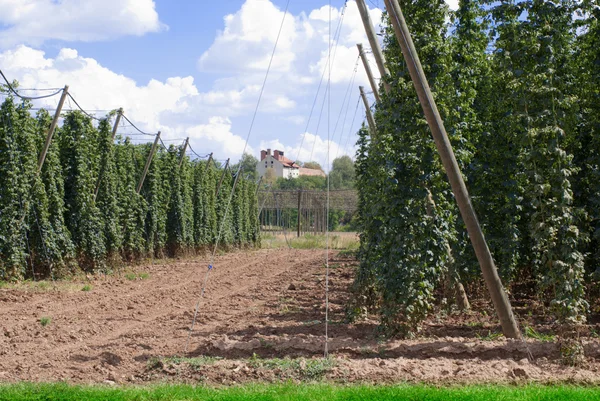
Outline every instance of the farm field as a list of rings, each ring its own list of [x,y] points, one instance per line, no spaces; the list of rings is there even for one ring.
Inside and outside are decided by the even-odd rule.
[[[414,340],[386,340],[377,336],[378,317],[350,324],[345,322],[345,306],[352,295],[349,291],[356,268],[354,260],[333,252],[330,264],[330,294],[329,359],[323,359],[324,320],[324,250],[264,249],[256,251],[240,251],[216,257],[187,355],[185,346],[195,306],[206,270],[206,262],[200,259],[184,259],[139,266],[134,270],[115,275],[91,278],[83,281],[42,282],[4,286],[0,292],[0,381],[6,384],[22,381],[45,382],[65,381],[77,384],[109,384],[184,383],[214,385],[231,385],[280,382],[286,380],[309,382],[388,384],[403,382],[438,384],[480,384],[547,383],[596,384],[599,380],[600,342],[591,336],[583,339],[587,361],[581,368],[561,366],[558,345],[541,336],[520,341],[507,341],[492,334],[500,331],[492,314],[434,315],[425,323],[421,337]],[[486,310],[486,302],[482,301],[477,310]],[[543,331],[544,327],[534,327],[532,332]]]

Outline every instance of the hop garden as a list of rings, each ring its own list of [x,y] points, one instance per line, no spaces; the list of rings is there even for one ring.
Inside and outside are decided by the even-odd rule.
[[[141,189],[137,191],[152,144],[133,144],[131,139],[118,136],[114,142],[110,115],[96,122],[82,112],[70,111],[64,114],[62,125],[56,129],[42,168],[38,173],[38,161],[52,119],[48,112],[41,110],[34,114],[28,101],[18,102],[9,95],[1,105],[0,137],[0,280],[54,278],[73,273],[80,269],[86,272],[106,272],[122,265],[153,257],[174,257],[204,251],[216,244],[218,238],[221,247],[254,247],[259,245],[256,193],[256,183],[243,177],[244,171],[236,180],[235,171],[219,169],[212,160],[190,159],[179,146],[162,147],[156,150]]]
[[[461,1],[457,11],[450,14],[444,1],[426,2],[417,0],[400,2],[432,90],[499,273],[513,300],[535,299],[552,315],[558,332],[578,332],[597,303],[600,229],[600,135],[599,126],[600,50],[597,2],[553,1]],[[384,52],[390,72],[390,92],[375,106],[376,138],[364,127],[360,134],[357,164],[361,229],[360,269],[355,285],[364,305],[380,312],[382,326],[391,332],[409,335],[418,332],[422,321],[441,305],[449,303],[466,310],[464,287],[479,283],[481,273],[447,179],[389,20],[385,15]]]

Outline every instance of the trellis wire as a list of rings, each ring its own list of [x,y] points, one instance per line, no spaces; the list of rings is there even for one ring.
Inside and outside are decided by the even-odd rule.
[[[242,163],[239,163],[238,169],[235,178],[225,210],[224,216],[219,229],[210,261],[200,296],[196,305],[195,311],[185,348],[185,353],[187,351],[199,309],[200,302],[204,295],[210,272],[213,266],[216,253],[227,217],[238,179],[242,170]],[[251,122],[249,128],[242,154],[243,155],[246,151],[262,98],[268,77],[283,28],[289,5],[291,0],[288,0],[284,12],[277,36],[265,75]]]

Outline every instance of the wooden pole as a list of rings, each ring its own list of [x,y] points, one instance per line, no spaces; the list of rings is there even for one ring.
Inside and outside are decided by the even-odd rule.
[[[502,327],[503,333],[507,338],[520,338],[520,332],[512,311],[511,305],[498,274],[494,261],[480,226],[469,195],[442,120],[431,92],[407,25],[397,0],[384,0],[389,15],[398,41],[407,64],[408,69],[436,145],[439,154],[447,174],[462,217],[465,223],[486,283]]]
[[[455,297],[458,306],[461,310],[465,310],[469,309],[469,304],[464,287],[460,281],[448,280],[455,292]],[[357,44],[358,50],[374,94],[378,104],[380,101],[380,97],[378,92],[378,88],[372,74],[368,61],[364,52],[362,44]],[[373,51],[375,59],[378,60],[378,65],[385,65],[385,59],[380,47],[378,45]],[[427,189],[427,200],[433,204],[433,208],[428,208],[428,213],[431,217],[435,208],[435,203],[429,189]],[[454,259],[452,255],[450,246],[446,243],[446,251],[447,249],[449,263],[453,263]],[[380,71],[380,72],[384,78],[388,78],[389,72],[386,68]],[[384,85],[384,89],[388,95],[389,94],[390,86],[391,85]]]
[[[46,156],[52,140],[53,134],[57,125],[64,103],[68,94],[69,85],[64,85],[63,92],[61,96],[53,119],[49,128],[47,132],[47,136],[45,144],[41,154],[38,161],[38,167],[37,172],[40,173],[45,161]]]
[[[154,156],[155,152],[158,142],[160,139],[161,132],[159,131],[156,136],[155,140],[153,144],[145,165],[142,176],[138,184],[136,191],[139,194],[143,185],[145,179],[149,168]]]
[[[187,137],[184,144],[181,154],[179,163],[179,167],[181,167],[182,164],[185,157],[186,152],[189,142],[189,137]]]
[[[113,128],[111,137],[113,142],[116,135],[117,130],[120,122],[123,111],[123,110],[124,109],[120,108],[117,113],[117,114]],[[94,201],[96,200],[99,190],[100,185],[103,178],[104,173],[106,165],[102,165],[101,168],[95,189],[94,194]],[[112,147],[112,142],[111,145]]]
[[[301,199],[302,191],[300,190],[298,190],[298,205],[297,209],[298,213],[297,222],[297,237],[299,238],[301,235]]]
[[[357,4],[369,43],[375,58],[377,66],[381,76],[385,92],[388,95],[391,89],[390,85],[385,79],[391,74],[385,64],[385,60],[383,56],[379,42],[375,33],[373,24],[370,17],[367,7],[364,0],[356,0]]]
[[[123,110],[124,109],[120,108],[117,113],[116,119],[113,127],[112,134],[112,140],[114,141],[118,128],[121,118],[122,118]]]
[[[209,156],[208,160],[207,161],[207,167],[209,166],[213,159],[213,154],[212,152]]]
[[[223,170],[223,173],[220,179],[218,186],[216,190],[216,197],[218,197],[222,183],[224,179],[225,174],[228,168],[230,159],[227,159],[226,164]]]
[[[376,126],[370,107],[368,100],[364,92],[364,88],[361,86],[359,86],[360,94],[364,104],[366,110],[366,114],[367,120],[371,134],[371,137],[373,140],[376,136]]]
[[[374,95],[377,102],[380,102],[380,96],[378,91],[378,87],[373,75],[369,64],[365,54],[363,48],[362,44],[358,43],[357,46],[359,53],[361,59],[366,73],[371,87]]]

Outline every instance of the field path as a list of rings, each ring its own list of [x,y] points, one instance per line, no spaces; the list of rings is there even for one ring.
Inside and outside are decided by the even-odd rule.
[[[29,381],[65,381],[83,383],[137,383],[151,381],[180,381],[228,384],[256,381],[278,381],[289,377],[302,379],[302,374],[258,367],[248,358],[320,358],[324,348],[324,250],[264,249],[253,251],[237,251],[217,257],[200,309],[188,352],[184,351],[194,310],[208,265],[206,258],[171,260],[136,267],[137,279],[125,274],[98,277],[88,281],[61,282],[45,286],[26,284],[0,289],[0,382]],[[566,368],[559,365],[557,344],[534,341],[485,340],[478,336],[498,329],[490,318],[475,326],[477,315],[451,316],[442,321],[435,315],[425,324],[422,338],[414,340],[384,340],[378,336],[376,317],[349,324],[345,318],[356,262],[331,253],[329,351],[335,358],[335,367],[320,373],[329,380],[345,382],[363,381],[370,382],[424,381],[434,383],[539,381],[600,382],[600,345],[597,339],[585,343],[589,364],[581,369]],[[154,360],[176,356],[203,356],[216,358],[216,362],[201,366],[168,363],[155,365]],[[52,319],[43,327],[39,320],[44,317]],[[86,283],[91,286],[91,291],[81,291]],[[533,362],[526,360],[529,352],[535,357]]]
[[[148,359],[154,356],[183,355],[193,312],[207,268],[207,260],[193,260],[171,261],[167,265],[139,266],[135,270],[150,274],[148,279],[127,280],[124,276],[109,276],[91,281],[92,291],[80,291],[84,284],[58,284],[57,289],[34,290],[0,289],[0,379],[45,380],[73,379],[87,381],[97,381],[101,378],[121,380],[144,370]],[[243,325],[248,316],[258,316],[267,303],[277,302],[277,293],[286,289],[292,281],[313,268],[322,265],[324,255],[323,251],[285,250],[261,250],[231,253],[218,257],[210,277],[189,350],[197,346],[202,333],[215,332],[233,325]],[[44,328],[40,323],[41,317],[51,317],[51,323]]]

